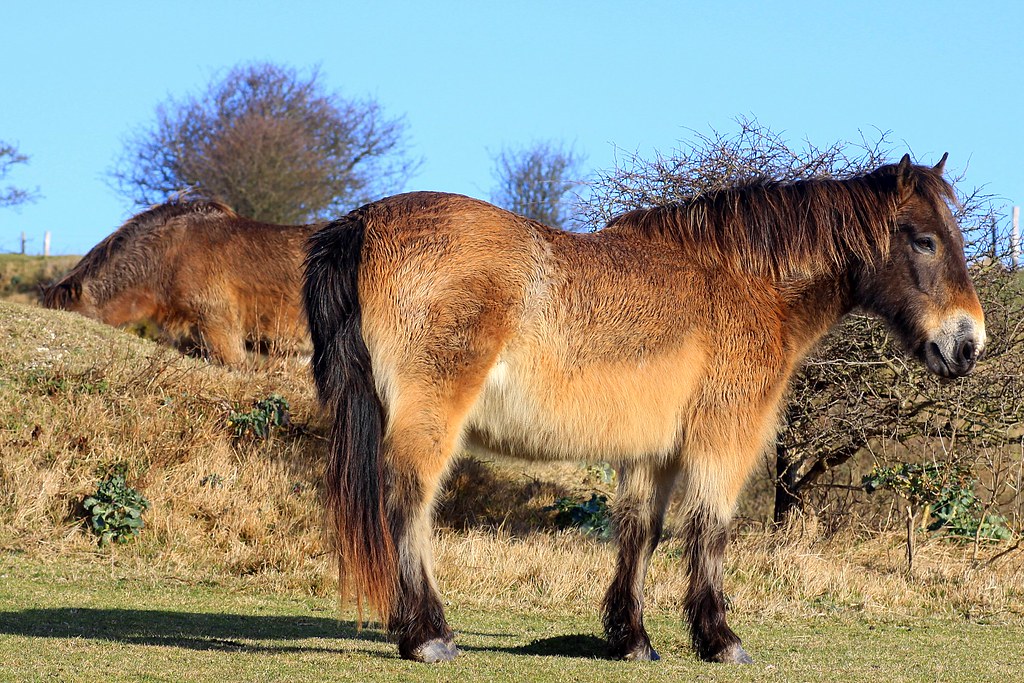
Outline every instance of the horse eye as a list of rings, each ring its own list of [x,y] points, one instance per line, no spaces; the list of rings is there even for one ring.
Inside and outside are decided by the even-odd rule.
[[[919,235],[913,239],[912,244],[913,249],[919,253],[930,255],[934,255],[937,250],[936,242],[933,236],[929,235]]]

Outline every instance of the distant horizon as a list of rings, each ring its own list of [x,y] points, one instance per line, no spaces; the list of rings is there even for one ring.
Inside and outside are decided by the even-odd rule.
[[[158,103],[201,91],[216,76],[241,62],[268,61],[306,71],[318,67],[327,89],[349,98],[374,97],[388,116],[405,116],[413,153],[425,163],[406,188],[456,192],[488,199],[493,185],[493,155],[503,147],[548,140],[568,144],[586,157],[585,170],[612,169],[618,154],[665,155],[696,134],[733,133],[736,117],[752,117],[796,146],[859,140],[860,132],[889,131],[894,155],[909,152],[918,163],[934,163],[948,150],[950,175],[965,174],[964,187],[983,186],[1005,209],[1024,203],[1024,163],[1020,112],[1024,110],[1024,4],[1006,1],[965,5],[950,1],[819,5],[739,2],[709,5],[658,0],[635,6],[603,1],[550,3],[532,0],[505,6],[451,0],[428,5],[399,0],[349,6],[303,0],[290,4],[186,1],[169,8],[120,2],[98,8],[72,2],[5,6],[5,39],[0,45],[1,141],[15,144],[30,162],[13,167],[0,185],[40,190],[39,200],[18,208],[0,208],[0,252],[19,252],[21,231],[28,233],[28,253],[41,253],[44,230],[53,233],[51,254],[81,255],[140,209],[110,189],[106,176],[130,132],[152,124]],[[188,29],[188,50],[180,49],[179,30]]]

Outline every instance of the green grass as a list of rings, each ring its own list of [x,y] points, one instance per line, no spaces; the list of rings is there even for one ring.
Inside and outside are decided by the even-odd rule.
[[[68,271],[80,260],[80,256],[53,256],[49,257],[14,254],[0,254],[0,298],[18,300],[24,303],[35,301],[39,285],[51,283]]]
[[[605,661],[597,614],[583,619],[556,613],[511,614],[449,606],[449,615],[464,652],[454,663],[432,667],[401,661],[376,627],[358,631],[346,611],[339,612],[333,600],[298,594],[270,594],[256,590],[239,577],[191,585],[169,576],[132,576],[119,567],[116,554],[100,553],[46,562],[11,553],[0,557],[0,681],[274,681],[278,680],[363,681],[657,681],[666,680],[765,681],[980,681],[1015,680],[1024,666],[1024,625],[980,623],[948,619],[879,619],[851,613],[768,621],[740,620],[733,624],[758,662],[749,668],[704,664],[694,658],[679,620],[671,614],[653,614],[648,626],[664,658],[659,663],[643,664]]]

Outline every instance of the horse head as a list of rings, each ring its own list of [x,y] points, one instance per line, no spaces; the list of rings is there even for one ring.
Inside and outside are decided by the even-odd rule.
[[[952,188],[942,177],[947,155],[933,168],[912,165],[906,154],[898,164],[883,166],[872,174],[876,180],[895,184],[895,224],[888,250],[874,263],[869,263],[855,274],[855,289],[860,306],[883,317],[911,352],[934,373],[947,378],[964,376],[971,372],[984,349],[986,341],[984,314],[969,274],[964,253],[964,239],[947,202],[956,201]]]
[[[43,304],[46,308],[72,311],[87,315],[92,308],[83,298],[83,290],[81,281],[77,277],[66,276],[43,290],[42,297]]]

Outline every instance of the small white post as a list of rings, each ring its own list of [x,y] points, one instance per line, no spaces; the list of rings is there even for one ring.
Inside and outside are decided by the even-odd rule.
[[[21,247],[20,251],[21,255],[26,255],[26,244],[27,240],[26,238],[26,234],[23,230],[21,233]]]
[[[50,253],[51,237],[50,231],[44,231],[44,244],[43,253],[44,257],[49,257]]]
[[[1018,271],[1020,264],[1020,230],[1019,226],[1020,206],[1014,206],[1012,210],[1011,241],[1010,245],[1011,253],[1011,266],[1014,271]]]

